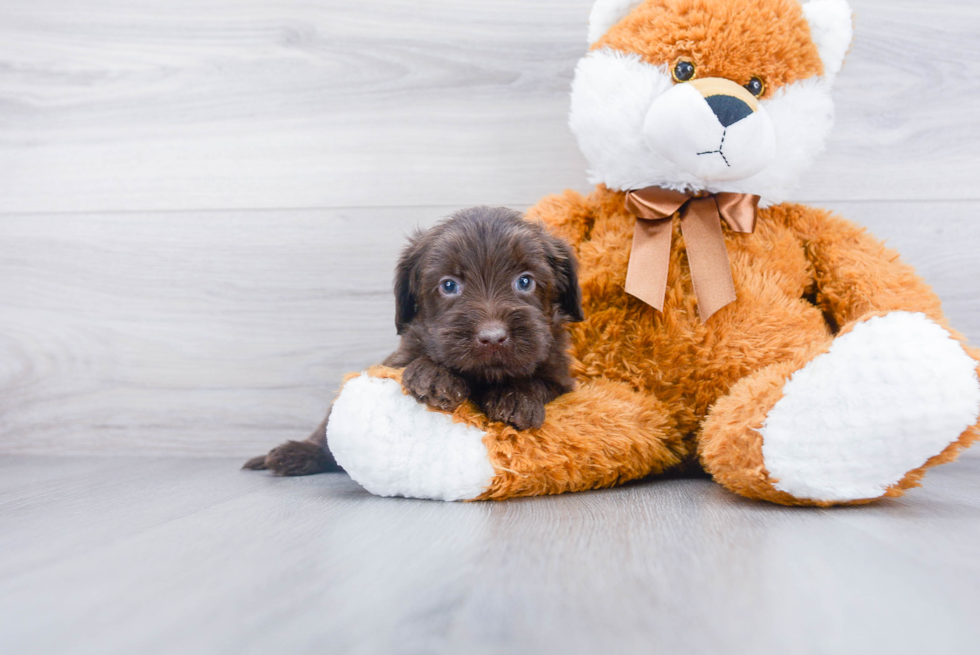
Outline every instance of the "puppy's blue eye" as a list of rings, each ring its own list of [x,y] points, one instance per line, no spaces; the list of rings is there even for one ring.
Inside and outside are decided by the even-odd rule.
[[[535,287],[535,280],[529,275],[524,274],[518,277],[515,281],[514,286],[517,291],[522,292],[531,292]]]
[[[450,296],[459,294],[461,291],[461,287],[458,281],[451,278],[446,278],[440,281],[439,288],[442,294]]]

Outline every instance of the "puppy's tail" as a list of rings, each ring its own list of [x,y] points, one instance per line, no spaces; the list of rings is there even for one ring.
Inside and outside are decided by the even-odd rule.
[[[338,465],[326,442],[326,428],[330,414],[329,410],[326,417],[305,441],[289,441],[271,450],[267,455],[254,457],[247,461],[241,468],[248,470],[269,470],[279,476],[299,476],[323,473],[343,472],[343,468]]]
[[[260,455],[252,458],[245,462],[242,467],[243,470],[265,470],[268,468],[265,462],[266,462],[267,455]]]

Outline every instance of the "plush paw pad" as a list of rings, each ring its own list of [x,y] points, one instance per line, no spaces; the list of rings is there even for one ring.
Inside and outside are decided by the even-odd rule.
[[[840,501],[878,498],[907,474],[941,452],[977,420],[980,409],[980,389],[975,362],[946,331],[922,314],[896,312],[855,325],[852,331],[837,338],[827,353],[819,356],[793,375],[784,387],[782,399],[770,410],[762,427],[764,463],[776,488],[803,500]]]
[[[450,415],[430,410],[403,393],[398,381],[362,375],[348,381],[333,406],[327,429],[328,444],[337,461],[356,482],[375,495],[448,500],[465,500],[477,497],[488,487],[495,474],[483,441],[485,432],[453,421]]]

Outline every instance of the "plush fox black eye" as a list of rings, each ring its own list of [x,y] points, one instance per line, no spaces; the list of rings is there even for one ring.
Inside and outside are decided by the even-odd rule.
[[[765,91],[765,84],[759,77],[753,77],[745,87],[753,96],[760,97]]]
[[[524,274],[515,279],[514,286],[517,291],[524,292],[529,292],[533,290],[535,286],[534,280],[529,274]]]
[[[672,73],[673,79],[677,82],[687,82],[694,78],[696,70],[695,66],[692,62],[685,60],[680,60],[675,66]]]
[[[450,296],[458,295],[461,292],[462,288],[461,284],[455,279],[446,277],[442,279],[439,284],[440,291],[443,295]]]

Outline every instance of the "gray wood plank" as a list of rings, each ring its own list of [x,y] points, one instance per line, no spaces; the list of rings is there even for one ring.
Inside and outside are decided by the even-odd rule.
[[[566,187],[585,188],[584,163],[565,124],[568,88],[575,62],[582,54],[590,0],[429,2],[301,0],[139,0],[135,2],[42,0],[0,5],[0,213],[24,212],[456,205],[487,203],[527,204]],[[858,34],[838,90],[839,124],[826,154],[805,181],[798,197],[813,199],[977,199],[980,164],[980,43],[980,7],[968,1],[854,0]]]
[[[893,249],[897,250],[905,261],[913,265],[942,299],[945,312],[955,327],[962,332],[975,344],[980,345],[980,261],[977,256],[980,240],[977,218],[980,214],[980,204],[971,202],[898,202],[864,201],[860,202],[819,202],[814,205],[825,207],[863,226]]]
[[[706,480],[655,481],[613,490],[491,504],[453,504],[372,497],[342,474],[288,480],[237,470],[237,460],[0,457],[0,517],[0,634],[7,652],[140,653],[322,652],[341,653],[760,653],[973,653],[979,636],[980,571],[973,553],[980,533],[980,460],[961,461],[930,472],[925,486],[906,497],[866,507],[831,510],[791,509],[743,501]]]
[[[375,210],[76,216],[22,216],[0,220],[0,239],[9,246],[0,263],[0,303],[4,316],[0,335],[0,447],[8,451],[77,452],[91,449],[193,454],[246,454],[286,436],[300,436],[317,424],[344,372],[378,362],[395,347],[391,282],[394,263],[407,231],[446,213],[439,209]]]
[[[0,314],[0,453],[93,453],[249,456],[289,438],[302,438],[321,419],[344,373],[376,363],[395,347],[391,272],[407,231],[448,214],[449,207],[284,211],[8,216],[0,221]],[[980,243],[979,202],[891,203],[833,203],[831,207],[864,224],[901,251],[937,289],[955,326],[980,344],[980,296],[977,284],[976,244]]]

